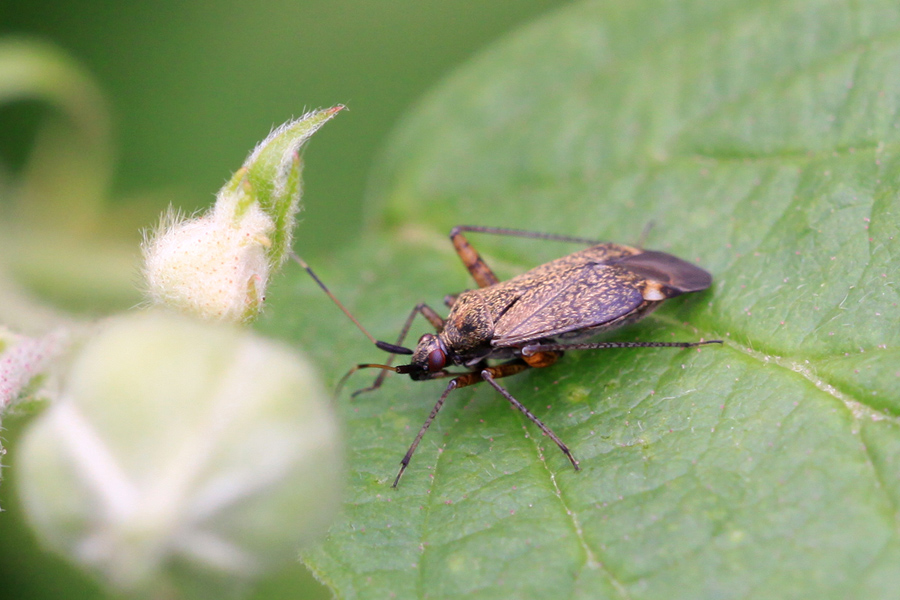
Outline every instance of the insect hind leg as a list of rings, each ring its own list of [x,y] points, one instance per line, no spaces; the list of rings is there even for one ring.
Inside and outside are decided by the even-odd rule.
[[[481,233],[557,241],[593,245],[601,243],[595,240],[585,238],[514,229],[504,228],[460,225],[455,227],[451,230],[450,237],[456,251],[464,265],[480,288],[487,287],[498,283],[499,279],[493,272],[463,234],[463,232]]]
[[[464,265],[480,288],[484,288],[499,283],[499,279],[484,261],[479,254],[462,233],[462,231],[471,229],[463,227],[454,227],[450,234],[450,238],[457,253]]]
[[[586,238],[580,237],[517,229],[480,226],[472,226],[462,225],[454,227],[450,234],[451,239],[457,234],[464,232],[484,233],[486,234],[528,238],[591,245],[602,243],[601,241],[590,238]]]

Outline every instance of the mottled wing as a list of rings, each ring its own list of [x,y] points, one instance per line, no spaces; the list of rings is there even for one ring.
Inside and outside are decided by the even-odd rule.
[[[501,347],[541,338],[553,337],[567,332],[600,326],[632,312],[645,301],[637,285],[642,278],[616,265],[590,263],[566,271],[558,277],[547,279],[524,290],[505,312],[496,319],[492,345]]]

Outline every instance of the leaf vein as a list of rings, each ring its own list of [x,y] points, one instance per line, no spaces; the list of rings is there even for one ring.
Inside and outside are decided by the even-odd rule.
[[[584,536],[583,529],[576,513],[569,508],[556,481],[555,475],[549,467],[545,458],[540,444],[541,438],[529,436],[533,441],[536,453],[543,468],[547,475],[555,494],[558,499],[563,510],[569,519],[577,539],[585,555],[585,562],[584,566],[590,569],[600,569],[606,576],[615,590],[619,593],[620,597],[626,600],[631,598],[625,586],[600,562]],[[524,417],[520,417],[520,420],[524,421]]]

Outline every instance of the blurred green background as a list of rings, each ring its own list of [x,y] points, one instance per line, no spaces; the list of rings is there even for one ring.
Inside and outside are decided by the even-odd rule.
[[[252,3],[235,1],[199,2],[168,0],[146,3],[113,0],[36,2],[0,0],[0,35],[31,35],[58,45],[88,69],[107,98],[113,123],[114,181],[106,201],[131,218],[117,220],[120,231],[101,231],[134,243],[136,256],[140,227],[153,226],[157,214],[171,203],[189,213],[210,204],[216,191],[271,128],[312,108],[345,103],[349,109],[317,135],[306,153],[304,211],[295,246],[308,256],[324,255],[356,236],[364,225],[366,180],[392,127],[428,88],[493,40],[545,12],[567,3],[559,0],[496,0],[492,2],[423,0]],[[20,509],[13,495],[15,470],[5,469],[0,495],[0,598],[103,598],[102,590],[57,559],[40,552],[20,519]],[[32,142],[49,109],[37,102],[24,101],[0,106],[0,164],[13,175],[27,163]],[[329,597],[298,567],[259,584],[255,598]],[[15,438],[27,415],[5,416],[2,444],[10,450],[3,463],[14,462]],[[62,254],[48,246],[47,257]]]
[[[113,114],[117,164],[113,197],[120,202],[139,202],[149,193],[165,192],[174,203],[188,211],[209,205],[213,194],[271,128],[312,108],[344,103],[350,108],[307,151],[305,217],[316,225],[298,233],[298,248],[321,252],[349,240],[362,224],[365,181],[378,150],[393,125],[428,88],[478,50],[506,32],[548,10],[565,3],[558,0],[504,0],[491,2],[420,0],[250,3],[237,1],[197,2],[162,0],[150,3],[130,3],[113,0],[84,2],[0,1],[0,33],[30,33],[55,42],[88,67],[108,96]],[[0,151],[6,159],[22,162],[40,110],[5,106],[0,114]]]

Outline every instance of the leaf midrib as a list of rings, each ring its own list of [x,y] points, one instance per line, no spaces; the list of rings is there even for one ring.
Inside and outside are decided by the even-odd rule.
[[[624,600],[632,599],[624,584],[598,559],[596,554],[584,536],[582,527],[576,511],[569,507],[560,488],[557,484],[555,475],[547,463],[540,444],[544,437],[528,436],[531,440],[539,461],[550,482],[555,495],[564,514],[571,525],[577,539],[585,556],[581,568],[600,569],[605,575],[613,587]],[[524,415],[518,415],[519,421],[526,425]]]

